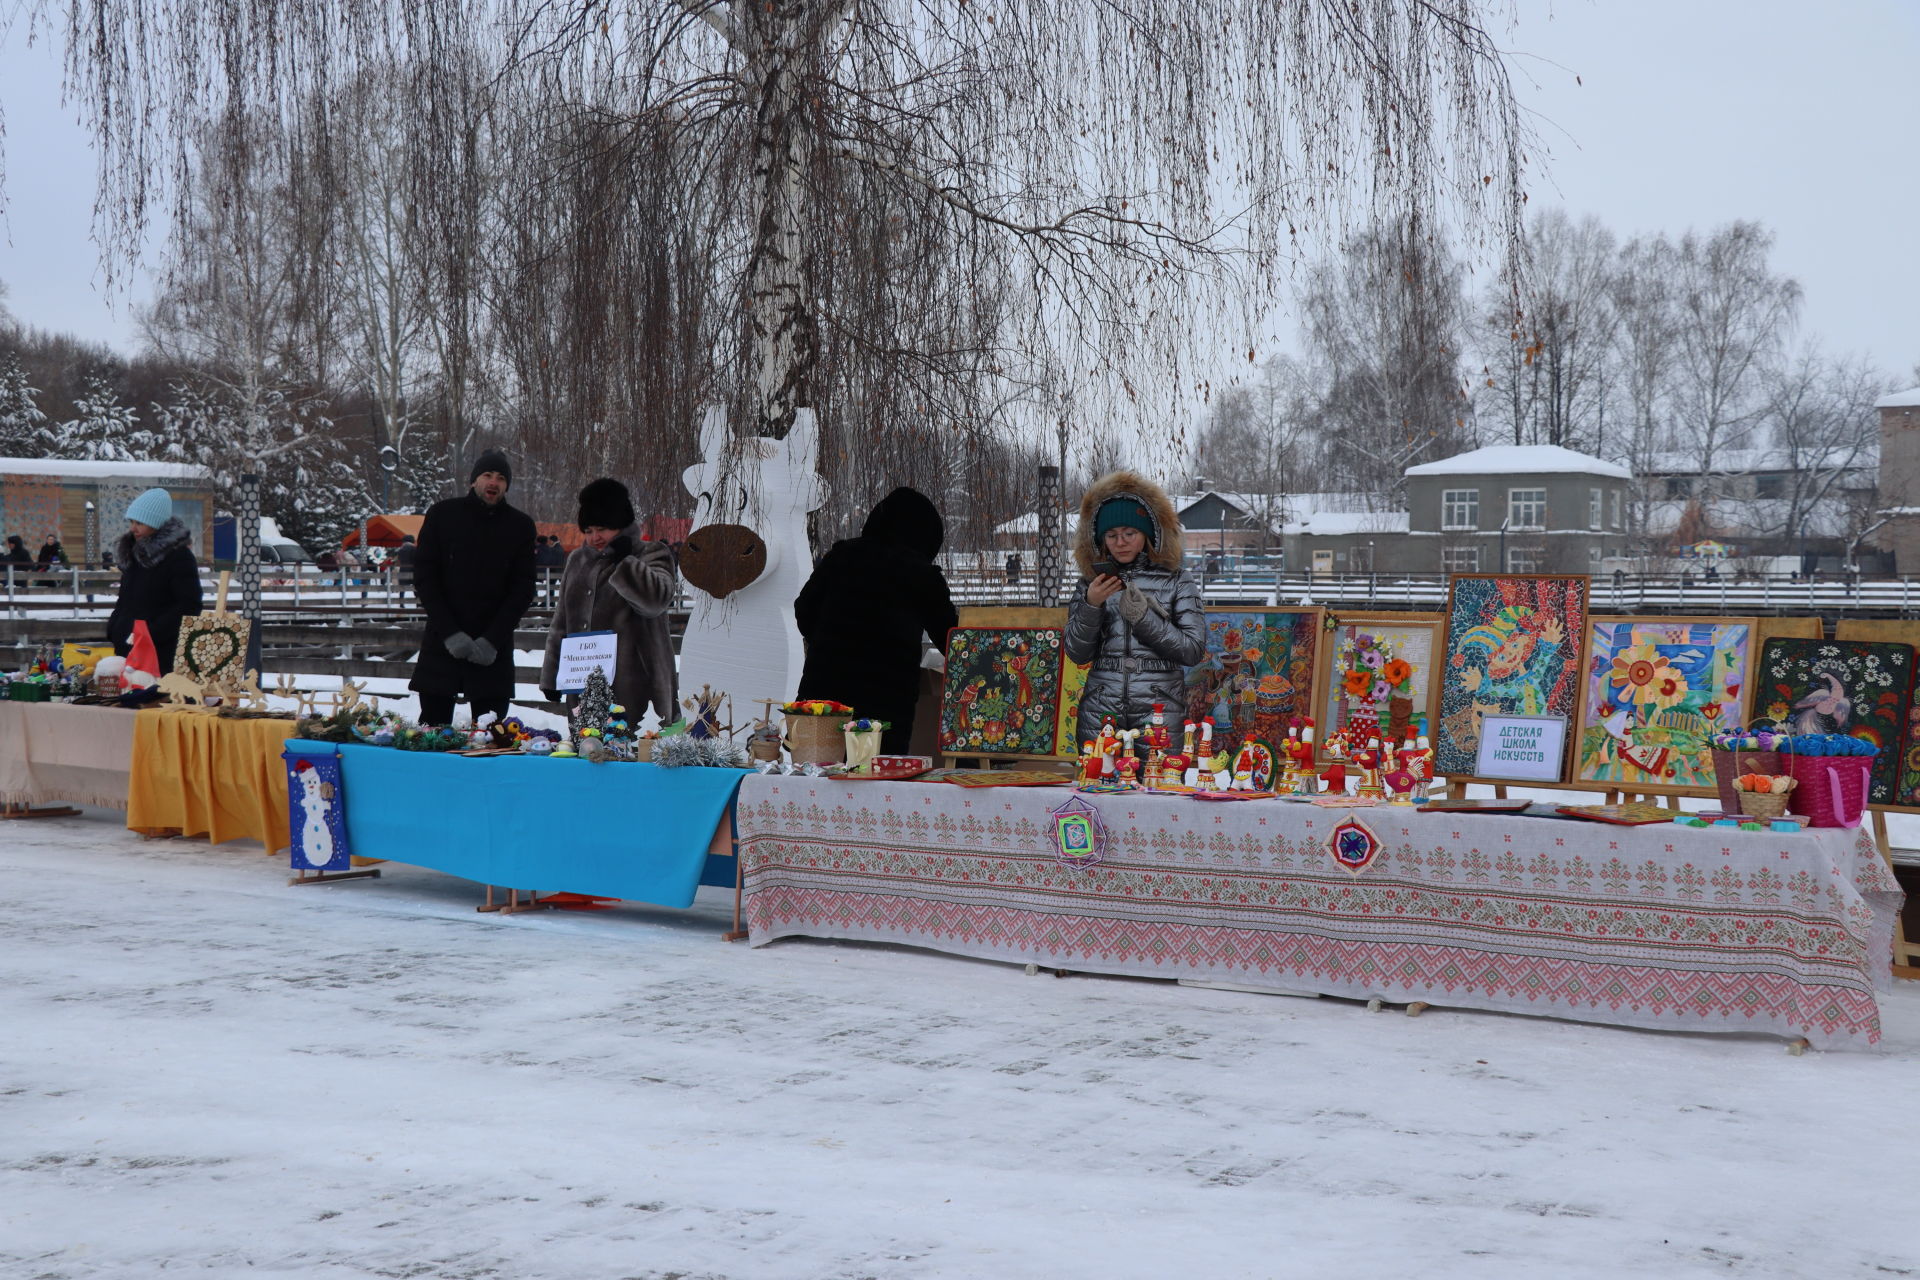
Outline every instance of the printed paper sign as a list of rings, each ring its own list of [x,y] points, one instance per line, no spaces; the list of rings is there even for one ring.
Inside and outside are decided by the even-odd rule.
[[[555,690],[562,693],[579,693],[584,691],[588,679],[596,666],[601,668],[610,684],[615,679],[617,658],[617,638],[615,632],[608,630],[572,634],[562,640],[557,665]]]
[[[1483,717],[1474,776],[1485,778],[1555,783],[1561,780],[1567,721],[1565,716],[1515,716],[1491,714]]]

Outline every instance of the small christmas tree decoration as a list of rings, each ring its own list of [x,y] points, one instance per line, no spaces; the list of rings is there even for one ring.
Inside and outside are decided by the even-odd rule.
[[[583,692],[571,716],[575,750],[579,750],[585,737],[601,737],[610,719],[613,704],[610,686],[603,668],[597,665],[589,675]]]

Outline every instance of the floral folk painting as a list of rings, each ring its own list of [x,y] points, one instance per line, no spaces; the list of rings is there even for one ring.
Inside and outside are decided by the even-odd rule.
[[[941,709],[940,744],[943,753],[963,755],[1055,755],[1062,698],[1063,630],[1055,628],[961,628],[949,632],[945,692]]]
[[[1326,633],[1334,658],[1318,736],[1323,743],[1342,733],[1352,737],[1378,736],[1400,741],[1411,727],[1415,732],[1430,732],[1433,686],[1433,657],[1438,622],[1348,618],[1331,619]]]
[[[1575,743],[1575,780],[1616,785],[1625,790],[1712,790],[1716,785],[1710,735],[1720,729],[1742,723],[1756,628],[1753,619],[1598,619],[1591,624],[1580,733]]]
[[[1896,800],[1904,771],[1904,747],[1915,665],[1915,648],[1903,643],[1772,638],[1763,649],[1753,702],[1755,717],[1787,724],[1795,734],[1844,734],[1864,739],[1881,749],[1874,763],[1869,799],[1873,804],[1910,803]]]
[[[1588,579],[1583,576],[1459,575],[1453,579],[1447,622],[1446,658],[1441,670],[1440,721],[1434,741],[1436,772],[1462,776],[1473,776],[1482,722],[1487,715],[1564,716],[1571,726],[1580,702],[1581,647],[1587,624]]]
[[[1169,708],[1169,717],[1201,722],[1210,716],[1215,723],[1215,750],[1236,754],[1243,738],[1253,736],[1276,755],[1290,719],[1314,714],[1316,659],[1322,631],[1323,610],[1314,608],[1282,611],[1206,611],[1207,656],[1187,671],[1185,708]]]

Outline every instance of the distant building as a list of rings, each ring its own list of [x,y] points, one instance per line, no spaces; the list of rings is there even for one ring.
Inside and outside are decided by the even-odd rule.
[[[1207,492],[1201,494],[1175,496],[1171,499],[1179,516],[1187,552],[1208,552],[1269,553],[1279,546],[1279,527],[1286,499],[1280,495]]]
[[[1637,529],[1648,548],[1663,552],[1690,517],[1728,547],[1730,556],[1741,561],[1787,557],[1798,567],[1838,569],[1845,562],[1857,534],[1873,521],[1878,499],[1881,449],[1869,445],[1796,451],[1777,447],[1720,450],[1709,466],[1695,453],[1676,451],[1648,458],[1638,486]]]
[[[212,476],[202,467],[170,463],[78,461],[54,459],[0,458],[0,536],[20,534],[30,552],[38,548],[49,533],[57,535],[70,560],[80,560],[86,549],[88,502],[96,507],[98,547],[102,552],[127,530],[125,511],[132,499],[148,488],[163,487],[173,496],[173,512],[189,529],[195,554],[205,559],[210,553],[215,500]]]
[[[1884,396],[1876,401],[1880,431],[1878,483],[1879,515],[1886,523],[1874,533],[1873,541],[1892,555],[1894,572],[1920,573],[1920,387]]]

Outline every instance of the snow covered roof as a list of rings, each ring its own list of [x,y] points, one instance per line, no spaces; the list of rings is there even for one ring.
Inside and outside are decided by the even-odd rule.
[[[1623,466],[1558,446],[1546,445],[1496,445],[1485,447],[1434,462],[1408,467],[1405,473],[1408,477],[1425,476],[1567,473],[1608,476],[1631,480],[1631,472]]]
[[[1920,386],[1903,391],[1889,394],[1881,397],[1875,401],[1875,406],[1879,408],[1902,407],[1920,407]]]
[[[994,526],[994,532],[1001,535],[1022,534],[1037,535],[1039,531],[1039,514],[1031,512]],[[1078,529],[1078,512],[1063,512],[1061,516],[1061,532],[1068,535]]]
[[[1312,512],[1299,519],[1288,522],[1282,526],[1283,534],[1328,536],[1346,534],[1375,533],[1406,533],[1409,529],[1409,514],[1405,512]]]
[[[0,474],[100,479],[121,477],[143,479],[209,481],[212,475],[204,468],[190,464],[153,462],[71,460],[44,458],[16,458],[0,457]]]

